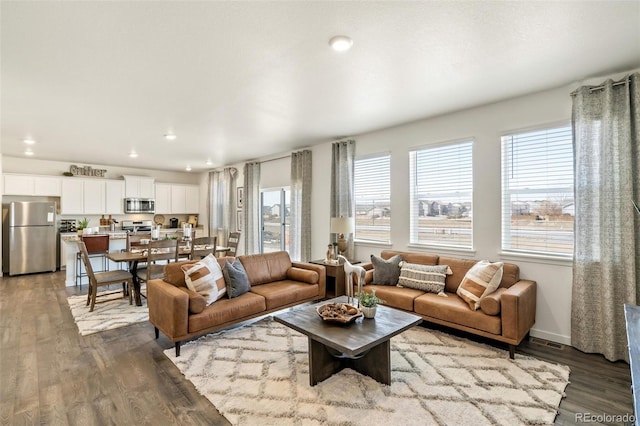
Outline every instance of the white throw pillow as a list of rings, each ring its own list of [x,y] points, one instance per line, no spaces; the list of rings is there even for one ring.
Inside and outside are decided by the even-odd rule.
[[[474,265],[465,275],[456,292],[469,306],[472,310],[476,310],[480,308],[480,302],[482,298],[492,293],[498,288],[503,276],[503,262],[498,262],[492,263],[488,261],[482,260]]]
[[[210,254],[194,264],[187,264],[180,266],[185,274],[185,281],[188,288],[193,291],[198,293],[207,299],[207,306],[221,298],[226,294],[226,287],[221,268],[214,256]]]

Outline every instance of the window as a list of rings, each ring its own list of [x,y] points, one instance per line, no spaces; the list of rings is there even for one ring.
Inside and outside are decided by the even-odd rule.
[[[502,136],[502,177],[503,181],[502,194],[502,249],[532,253],[569,255],[573,253],[574,202],[573,181],[573,156],[572,131],[570,126],[566,126]]]
[[[390,155],[386,154],[370,157],[356,159],[354,163],[354,192],[356,216],[355,231],[355,238],[359,240],[365,240],[381,242],[390,242]]]
[[[261,247],[262,253],[266,253],[289,249],[290,193],[289,189],[277,189],[275,190],[265,190],[261,191],[261,220],[262,224]]]
[[[411,243],[430,244],[464,248],[472,248],[472,196],[473,188],[472,155],[473,142],[465,141],[424,148],[410,152],[410,235]]]

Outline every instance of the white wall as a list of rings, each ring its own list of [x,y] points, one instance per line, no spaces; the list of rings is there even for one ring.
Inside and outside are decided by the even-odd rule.
[[[455,256],[481,259],[502,260],[519,264],[522,278],[537,280],[538,287],[536,323],[531,334],[562,343],[570,344],[571,262],[550,263],[543,261],[518,258],[504,258],[500,255],[501,243],[501,135],[510,131],[559,123],[570,123],[571,111],[570,87],[563,87],[514,99],[411,123],[353,137],[356,141],[356,155],[390,152],[391,156],[391,245],[371,245],[357,244],[355,258],[364,260],[386,248],[437,253],[442,251],[409,247],[409,151],[413,148],[453,140],[474,139],[474,251],[455,251],[448,253]],[[329,239],[329,177],[331,166],[331,142],[313,147],[313,258],[322,258]]]

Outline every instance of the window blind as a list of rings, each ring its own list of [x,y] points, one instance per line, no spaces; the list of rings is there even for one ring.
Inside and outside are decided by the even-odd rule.
[[[574,188],[572,130],[570,126],[563,126],[502,136],[502,249],[543,254],[568,255],[573,253],[574,200]]]
[[[391,241],[390,232],[390,154],[362,158],[357,158],[354,162],[354,193],[356,214],[355,239],[382,242],[387,242]]]
[[[410,236],[411,243],[440,245],[456,247],[472,248],[472,212],[473,172],[472,167],[473,141],[464,141],[424,148],[410,152]]]

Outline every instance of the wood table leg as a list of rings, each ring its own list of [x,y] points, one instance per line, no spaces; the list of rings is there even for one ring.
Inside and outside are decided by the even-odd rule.
[[[309,354],[309,370],[310,386],[314,386],[318,383],[328,378],[332,375],[344,368],[340,359],[333,357],[327,350],[325,345],[310,338],[308,338]]]
[[[138,261],[134,261],[129,263],[129,268],[131,275],[132,273],[133,279],[134,295],[136,306],[142,306],[140,291],[140,283],[138,279],[137,274]]]
[[[383,384],[390,385],[391,383],[391,368],[390,345],[390,340],[386,340],[369,350],[369,352],[359,359],[352,359],[348,361],[349,367],[362,374],[370,377]]]

